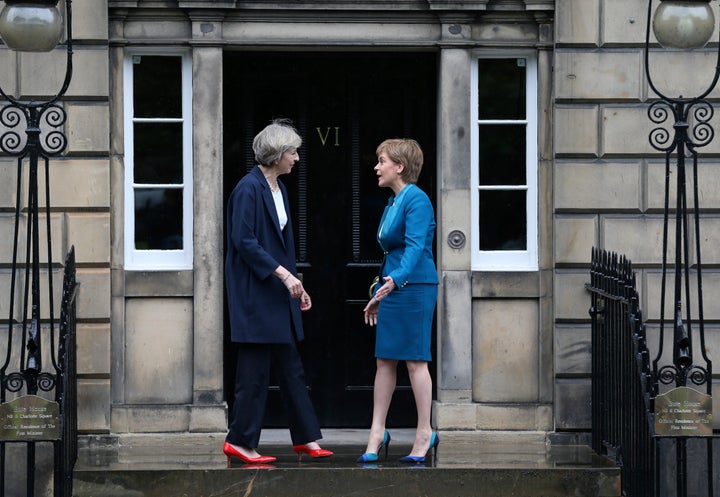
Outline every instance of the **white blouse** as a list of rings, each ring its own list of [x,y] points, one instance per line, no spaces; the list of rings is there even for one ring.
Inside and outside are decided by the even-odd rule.
[[[282,231],[286,225],[288,220],[283,200],[282,193],[280,190],[272,192],[272,193],[278,216],[280,227]]]

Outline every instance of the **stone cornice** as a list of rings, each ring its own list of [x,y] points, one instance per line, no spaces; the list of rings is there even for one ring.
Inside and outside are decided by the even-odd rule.
[[[450,11],[463,12],[497,11],[554,10],[555,0],[397,0],[393,1],[381,0],[317,0],[310,2],[295,0],[288,0],[277,2],[265,0],[108,0],[109,9],[122,8],[134,8],[155,9],[170,8],[193,9],[219,9],[255,11],[259,10],[272,11],[383,11],[396,11],[401,12],[416,11],[430,11],[437,12]]]

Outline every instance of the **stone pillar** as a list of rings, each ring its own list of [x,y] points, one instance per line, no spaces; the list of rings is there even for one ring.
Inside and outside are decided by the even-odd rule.
[[[467,104],[470,93],[470,55],[467,49],[443,48],[440,55],[438,105],[438,152],[439,178],[437,247],[441,285],[437,311],[438,348],[437,399],[434,411],[436,424],[439,429],[464,427],[467,420],[467,428],[474,428],[475,416],[471,400],[472,378],[472,315],[470,225],[470,152],[470,110]]]
[[[200,16],[191,15],[194,47],[193,52],[193,142],[194,166],[194,311],[193,406],[190,422],[190,431],[224,431],[227,427],[223,390],[223,229],[222,138],[223,134],[222,75],[222,47],[213,43],[222,39],[222,20],[220,16],[205,12]]]

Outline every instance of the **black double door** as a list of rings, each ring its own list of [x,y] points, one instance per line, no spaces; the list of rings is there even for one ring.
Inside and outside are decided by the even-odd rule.
[[[274,118],[291,118],[304,141],[299,151],[300,161],[291,174],[280,178],[288,188],[295,231],[298,268],[314,307],[304,314],[305,341],[300,344],[308,386],[321,425],[328,427],[362,427],[370,425],[374,374],[374,328],[364,325],[362,311],[368,299],[368,285],[377,272],[382,256],[375,237],[378,224],[391,190],[378,188],[374,170],[376,146],[385,138],[408,137],[416,139],[424,149],[425,163],[418,185],[434,200],[436,162],[436,54],[425,53],[310,53],[226,52],[224,62],[224,171],[225,201],[237,181],[255,164],[251,146],[254,135]],[[414,426],[416,419],[414,401],[404,364],[398,368],[398,386],[388,418],[388,426]],[[279,390],[272,386],[265,418],[265,426],[288,426]],[[233,402],[235,350],[226,330],[225,359],[226,396],[229,404]]]

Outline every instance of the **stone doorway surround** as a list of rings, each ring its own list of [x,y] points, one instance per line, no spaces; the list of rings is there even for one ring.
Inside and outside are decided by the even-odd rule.
[[[127,47],[183,47],[193,52],[194,266],[190,271],[160,272],[129,272],[123,268],[123,207],[115,199],[111,216],[111,358],[109,391],[92,398],[94,409],[109,409],[106,430],[113,433],[177,432],[223,432],[228,424],[223,394],[222,339],[223,294],[222,261],[222,63],[224,50],[432,51],[438,54],[437,253],[442,286],[438,302],[437,392],[434,414],[438,428],[468,430],[501,429],[549,431],[553,430],[552,298],[552,254],[549,246],[541,246],[540,272],[479,274],[471,271],[469,248],[452,248],[447,239],[455,231],[470,236],[470,159],[469,106],[471,57],[479,50],[519,47],[538,50],[540,107],[547,110],[550,100],[553,0],[492,2],[484,1],[324,1],[269,5],[265,2],[207,1],[177,1],[171,8],[157,2],[109,1],[111,199],[123,198],[123,161],[122,60]],[[497,382],[491,392],[479,388],[484,365],[479,364],[478,344],[493,344],[492,331],[506,311],[517,310],[511,339],[528,344],[527,356],[536,359],[519,363],[516,375],[492,377]],[[540,126],[541,158],[551,157],[548,121]],[[548,206],[541,206],[540,228],[551,224]],[[539,182],[550,190],[549,172]],[[517,378],[533,378],[530,389]],[[161,343],[174,345],[172,353]]]

